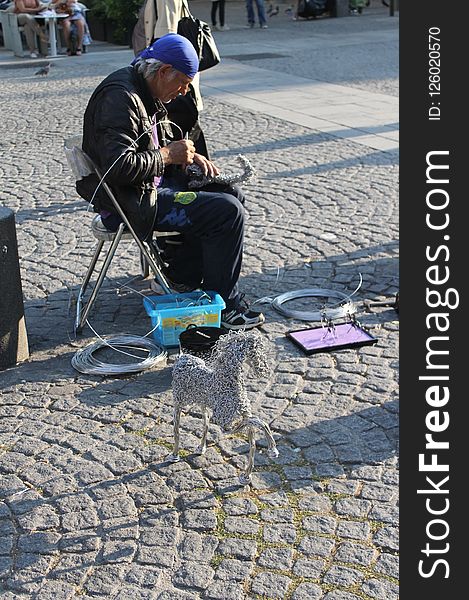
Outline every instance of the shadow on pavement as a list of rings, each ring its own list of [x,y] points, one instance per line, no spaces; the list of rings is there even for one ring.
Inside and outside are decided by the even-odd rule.
[[[283,137],[275,141],[269,140],[263,143],[237,146],[235,149],[217,150],[215,160],[225,157],[235,156],[239,154],[255,155],[266,151],[283,150],[313,144],[318,144],[337,139],[337,134],[347,139],[359,134],[354,132],[360,128],[356,127],[354,131],[348,128],[327,133],[314,133],[290,137]],[[370,163],[374,165],[399,165],[399,159],[398,152],[371,151],[366,154],[361,154],[355,158],[349,158],[331,163],[317,164],[296,170],[289,168],[283,172],[269,173],[268,178],[291,177],[306,174],[313,174],[334,169],[347,168]],[[380,125],[373,133],[380,133],[383,129]],[[371,128],[367,128],[363,133],[372,133]]]

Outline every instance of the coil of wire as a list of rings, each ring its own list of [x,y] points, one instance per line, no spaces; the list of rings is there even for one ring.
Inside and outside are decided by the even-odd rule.
[[[163,347],[148,338],[128,335],[120,335],[106,339],[102,338],[78,351],[72,358],[71,363],[73,368],[80,372],[85,374],[110,375],[118,375],[138,372],[152,368],[161,363],[167,358],[167,352]],[[121,354],[137,359],[136,362],[122,363],[107,363],[100,360],[94,355],[97,351],[105,348],[109,348]],[[130,352],[142,351],[148,354],[144,357],[138,356]]]
[[[285,316],[305,321],[320,321],[324,319],[336,319],[344,317],[354,314],[357,310],[355,305],[350,299],[350,294],[346,294],[337,290],[321,288],[307,288],[284,293],[274,298],[271,304],[273,308]],[[307,297],[330,298],[339,298],[338,302],[329,307],[324,306],[323,309],[316,311],[303,311],[287,308],[284,304],[292,300],[302,298],[309,298]]]

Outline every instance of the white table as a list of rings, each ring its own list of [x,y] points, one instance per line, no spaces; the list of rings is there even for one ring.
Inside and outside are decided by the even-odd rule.
[[[49,43],[50,51],[49,56],[54,57],[58,56],[57,48],[57,44],[56,27],[58,19],[65,18],[69,15],[63,14],[59,14],[52,10],[47,9],[39,13],[34,15],[35,18],[44,18],[48,26],[49,36]]]

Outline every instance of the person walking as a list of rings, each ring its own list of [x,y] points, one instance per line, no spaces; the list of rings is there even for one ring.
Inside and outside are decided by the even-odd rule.
[[[219,31],[226,31],[230,29],[229,27],[225,25],[225,0],[212,0],[211,17],[212,27]],[[217,23],[217,11],[219,18],[219,26]]]
[[[253,2],[255,2],[259,24],[260,29],[268,29],[265,11],[264,0],[246,0],[247,15],[248,19],[248,24],[250,28],[254,28],[255,24],[255,19]]]

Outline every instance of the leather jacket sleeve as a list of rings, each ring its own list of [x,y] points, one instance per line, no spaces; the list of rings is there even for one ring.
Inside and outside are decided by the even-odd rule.
[[[101,97],[97,103],[94,121],[96,133],[95,139],[99,141],[96,150],[103,173],[109,171],[106,179],[110,184],[118,186],[152,184],[154,176],[159,176],[163,174],[164,167],[159,151],[154,146],[152,139],[151,124],[147,114],[141,106],[137,96],[117,86],[111,86],[102,91]]]
[[[126,86],[130,86],[128,75],[124,69],[115,84],[110,83],[95,91],[85,112],[84,122],[83,149],[92,159],[115,194],[118,202],[141,239],[145,239],[152,231],[156,213],[156,189],[154,185],[154,177],[163,174],[164,166],[160,152],[155,147],[152,137],[150,117],[140,95]],[[100,186],[93,202],[95,210],[108,210],[115,213],[115,207]],[[96,181],[85,181],[76,185],[79,193],[88,200],[91,189],[95,189]]]

